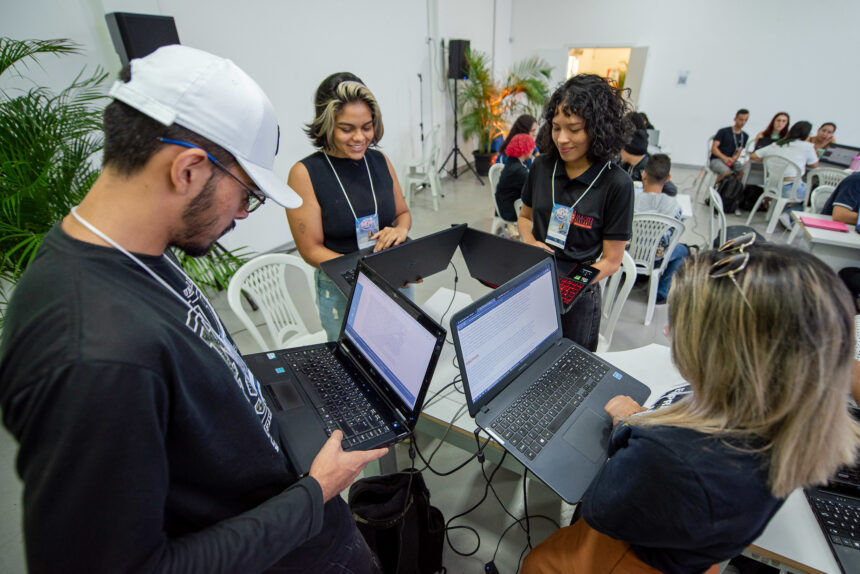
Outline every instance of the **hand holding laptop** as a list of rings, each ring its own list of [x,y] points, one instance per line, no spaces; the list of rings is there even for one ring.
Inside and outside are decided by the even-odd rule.
[[[370,238],[376,240],[376,244],[372,252],[376,253],[393,245],[398,245],[402,243],[406,240],[408,231],[409,230],[397,227],[385,227]]]
[[[617,424],[619,420],[647,410],[647,409],[629,396],[625,395],[617,395],[608,401],[604,408],[605,412],[612,417],[613,425]]]
[[[343,436],[341,430],[335,430],[323,446],[311,465],[309,475],[318,481],[322,490],[324,502],[327,502],[352,484],[355,479],[368,463],[378,459],[388,453],[388,448],[383,448],[364,451],[343,451],[341,443]]]

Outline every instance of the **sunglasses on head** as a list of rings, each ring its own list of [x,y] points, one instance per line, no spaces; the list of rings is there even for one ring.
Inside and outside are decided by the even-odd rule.
[[[708,274],[710,278],[716,278],[729,277],[740,293],[747,305],[751,307],[743,291],[734,276],[744,270],[749,262],[750,254],[744,250],[755,243],[757,235],[753,232],[749,232],[729,240],[717,249],[717,253],[723,256],[711,265]]]

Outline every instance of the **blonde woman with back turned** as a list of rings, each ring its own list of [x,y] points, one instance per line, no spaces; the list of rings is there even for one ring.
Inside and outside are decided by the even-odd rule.
[[[674,278],[669,297],[669,324],[673,361],[693,391],[667,407],[647,412],[628,397],[614,397],[605,407],[616,423],[610,440],[609,459],[581,500],[581,516],[573,525],[556,532],[526,558],[524,573],[668,573],[717,572],[715,564],[737,555],[759,536],[788,495],[799,487],[825,482],[840,465],[853,463],[860,440],[860,428],[850,416],[847,405],[854,358],[854,307],[849,293],[833,271],[812,255],[783,245],[757,244],[751,233],[726,244],[722,248],[690,257]]]

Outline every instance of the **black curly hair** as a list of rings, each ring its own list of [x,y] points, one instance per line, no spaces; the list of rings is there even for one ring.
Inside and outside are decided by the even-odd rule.
[[[542,117],[545,121],[538,135],[538,148],[556,160],[560,155],[552,138],[551,124],[558,108],[566,115],[575,114],[584,120],[585,128],[591,142],[587,154],[588,160],[592,163],[602,163],[616,158],[633,132],[633,124],[627,116],[631,106],[623,97],[622,90],[612,85],[603,77],[593,74],[580,74],[571,78],[554,91],[543,110]]]

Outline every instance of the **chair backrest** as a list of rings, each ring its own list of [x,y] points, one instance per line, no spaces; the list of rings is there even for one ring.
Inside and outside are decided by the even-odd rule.
[[[500,178],[501,172],[505,166],[499,162],[490,167],[488,174],[490,192],[495,212],[495,217],[501,218],[501,212],[497,203],[495,192]]]
[[[629,253],[625,251],[623,257],[621,267],[606,281],[603,297],[603,304],[602,315],[607,320],[599,339],[599,351],[607,351],[611,344],[613,334],[623,307],[634,285],[637,275],[635,262]]]
[[[835,190],[835,186],[829,185],[820,185],[811,193],[811,210],[816,213],[821,213],[827,201]]]
[[[674,230],[671,235],[668,246],[663,250],[662,261],[659,268],[662,271],[668,265],[669,257],[677,244],[685,228],[684,224],[672,217],[658,213],[644,212],[633,215],[632,238],[628,247],[628,251],[633,259],[639,274],[650,275],[654,270],[654,266],[658,250],[662,239],[670,230]]]
[[[298,274],[300,283],[307,286],[312,301],[315,293],[313,269],[298,256],[286,254],[267,254],[255,258],[240,267],[231,279],[228,288],[228,303],[233,311],[263,350],[275,350],[287,347],[290,340],[302,335],[308,334],[308,329],[300,315],[287,287],[287,274]],[[242,305],[242,291],[246,292],[260,309],[272,338],[271,343],[266,343],[256,326]]]
[[[712,148],[714,139],[713,136],[708,139],[707,146],[707,152],[705,161],[704,165],[706,170],[710,170],[710,163],[712,152]]]
[[[764,182],[763,185],[764,193],[777,198],[782,197],[782,192],[786,177],[785,173],[789,168],[793,166],[796,174],[792,181],[792,187],[787,198],[796,198],[796,191],[801,178],[802,168],[790,160],[777,156],[768,156],[763,159]]]
[[[714,239],[719,235],[719,245],[723,245],[726,241],[727,225],[726,217],[724,212],[722,198],[714,187],[709,188],[711,212],[710,223],[710,231],[708,247],[714,243]],[[715,234],[714,226],[716,220],[717,232]]]
[[[835,188],[848,174],[844,170],[835,168],[820,167],[809,170],[806,175],[806,181],[809,189],[813,190],[813,180],[818,179],[815,188],[821,186],[831,186]]]

